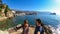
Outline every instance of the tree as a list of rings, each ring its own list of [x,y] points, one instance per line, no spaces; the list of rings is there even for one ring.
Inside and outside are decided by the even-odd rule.
[[[2,0],[0,0],[0,8],[2,8]]]
[[[1,7],[0,9],[0,13],[2,11]]]
[[[5,12],[4,11],[6,17],[7,12],[11,9],[7,6],[9,5],[6,5]]]

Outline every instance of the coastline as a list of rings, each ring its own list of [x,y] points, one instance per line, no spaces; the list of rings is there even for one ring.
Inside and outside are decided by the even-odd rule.
[[[3,31],[1,30],[0,29],[0,34],[5,34],[3,33],[8,34],[21,34],[23,30],[22,28],[18,30],[15,30],[16,25],[15,27],[9,28],[8,29]],[[30,25],[32,26],[30,27],[29,28],[29,32],[30,34],[34,34],[35,26]],[[53,33],[48,31],[50,31],[50,30],[49,26],[47,26],[43,25],[47,28],[46,29],[48,32],[44,31],[44,34],[48,34],[46,33],[50,34]],[[17,27],[21,26],[21,24],[18,24]]]

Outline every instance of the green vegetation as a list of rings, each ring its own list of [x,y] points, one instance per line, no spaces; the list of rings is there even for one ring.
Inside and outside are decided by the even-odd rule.
[[[1,7],[0,9],[0,13],[2,11]]]
[[[5,30],[13,26],[14,26],[13,19],[12,17],[11,19],[7,19],[3,21],[0,21],[0,30]],[[3,3],[0,7],[0,17],[6,17],[7,12],[10,11],[10,7],[9,9],[8,5],[4,4]],[[4,11],[1,10],[4,9]],[[1,6],[2,6],[2,7],[1,8]]]
[[[6,5],[5,12],[4,11],[6,17],[6,13],[7,13],[9,9],[8,5]]]
[[[10,7],[9,9],[8,5],[4,4],[3,3],[1,8],[0,6],[0,13],[2,13],[2,9],[5,9],[3,13],[4,13],[6,17],[7,12],[10,11]],[[1,16],[1,15],[0,14],[0,16]]]
[[[0,30],[5,30],[16,25],[13,25],[16,23],[13,22],[13,18],[9,19],[3,21],[0,21]]]

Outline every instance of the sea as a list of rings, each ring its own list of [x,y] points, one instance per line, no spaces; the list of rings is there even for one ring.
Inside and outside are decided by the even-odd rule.
[[[26,15],[20,16],[16,16],[10,20],[9,19],[4,22],[4,23],[8,22],[7,23],[6,25],[2,24],[4,25],[4,27],[3,26],[2,28],[0,25],[0,29],[3,29],[1,28],[5,29],[4,28],[5,27],[8,28],[15,26],[19,24],[23,24],[25,19],[28,20],[29,24],[35,26],[36,25],[35,20],[35,19],[39,19],[43,22],[42,23],[50,27],[53,33],[54,34],[60,34],[60,15],[56,15],[44,14],[37,14],[35,15]],[[11,21],[12,21],[12,22],[11,23]],[[6,26],[7,24],[7,27]]]
[[[35,26],[36,22],[35,24],[35,19],[39,19],[43,22],[42,23],[50,27],[53,33],[54,34],[60,34],[60,15],[55,15],[43,14],[38,14],[36,15],[29,15],[21,16],[17,16],[13,19],[16,21],[13,21],[17,24],[23,24],[25,19],[27,19],[29,22],[29,24]]]
[[[40,15],[42,14],[38,14],[36,15],[29,15],[21,16],[17,16],[14,18],[14,22],[17,24],[23,24],[25,19],[28,20],[30,25],[35,25],[35,21],[36,19],[40,19],[41,20],[43,24],[48,25],[50,25],[54,27],[58,27],[56,26],[60,24],[60,15],[46,15],[44,14]]]

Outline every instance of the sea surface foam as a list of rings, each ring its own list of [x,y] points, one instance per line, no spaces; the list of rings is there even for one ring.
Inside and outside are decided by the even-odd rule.
[[[57,28],[53,27],[50,25],[49,26],[52,31],[53,34],[60,34],[60,24],[56,26],[58,27]]]

